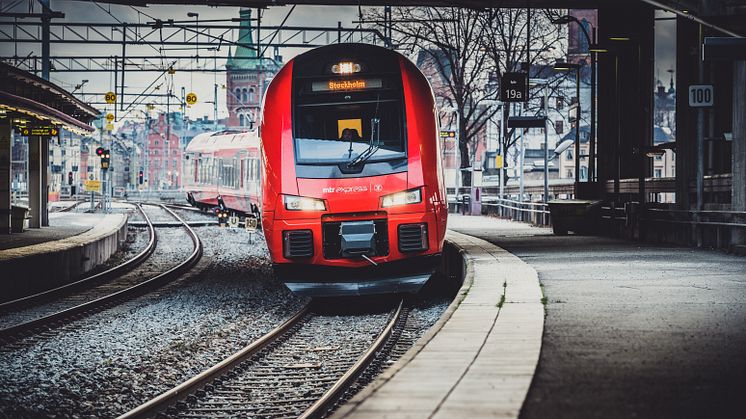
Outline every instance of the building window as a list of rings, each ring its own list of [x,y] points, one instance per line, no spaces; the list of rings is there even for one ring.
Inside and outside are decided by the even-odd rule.
[[[176,159],[175,158],[172,162],[173,166],[172,167],[173,169],[177,169],[178,168],[178,164]]]
[[[157,140],[154,141],[154,146],[159,146],[159,141]]]
[[[255,92],[253,88],[250,88],[248,92],[249,92],[249,103],[253,103],[255,99],[254,98],[254,94]]]
[[[240,126],[244,126],[245,124],[245,118],[243,114],[240,114],[239,117],[239,124]]]
[[[156,149],[152,150],[152,151],[154,155],[158,155],[158,151],[159,150]]]
[[[557,110],[562,110],[564,107],[565,98],[561,96],[558,96],[556,99],[556,106]]]
[[[573,160],[573,152],[572,150],[568,150],[566,153],[566,160],[571,161],[569,160]]]
[[[567,169],[566,174],[566,178],[574,178],[572,169]]]
[[[241,99],[241,90],[238,88],[236,88],[235,93],[235,97],[236,101],[240,101]]]
[[[582,30],[577,33],[579,49],[579,53],[589,53],[589,47],[588,40]],[[590,33],[591,29],[590,24],[587,19],[583,18],[580,22],[580,25],[585,29],[585,33]]]
[[[242,91],[242,101],[245,103],[243,104],[247,103],[248,98],[247,94],[247,90],[245,87]]]
[[[654,172],[654,177],[657,178],[661,178],[662,176],[662,170],[660,169],[655,169]]]
[[[663,157],[662,155],[657,155],[659,154],[655,155],[655,159],[656,161],[660,161],[664,158]]]
[[[564,133],[564,121],[562,120],[559,120],[555,121],[555,131],[557,134],[561,134]]]

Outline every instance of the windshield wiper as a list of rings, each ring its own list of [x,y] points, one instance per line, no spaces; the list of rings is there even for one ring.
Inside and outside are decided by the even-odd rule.
[[[371,135],[369,144],[368,148],[346,164],[348,168],[364,163],[372,157],[380,148],[379,134],[380,118],[371,118]]]

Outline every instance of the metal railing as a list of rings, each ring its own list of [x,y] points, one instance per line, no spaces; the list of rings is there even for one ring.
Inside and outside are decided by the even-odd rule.
[[[482,202],[482,213],[490,215],[496,215],[502,218],[508,218],[515,221],[524,222],[539,226],[547,226],[551,225],[551,219],[548,205],[540,202],[519,201],[494,197],[486,197]]]

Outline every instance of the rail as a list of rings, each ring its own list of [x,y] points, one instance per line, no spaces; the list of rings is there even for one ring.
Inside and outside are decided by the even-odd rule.
[[[194,246],[188,258],[171,268],[150,278],[131,286],[81,304],[38,318],[0,330],[0,344],[7,343],[28,334],[33,334],[40,330],[45,330],[51,325],[58,326],[69,322],[81,316],[100,311],[120,301],[135,297],[146,291],[160,286],[169,280],[174,279],[194,266],[202,256],[202,243],[197,235],[187,222],[163,205],[158,205],[183,224]]]
[[[321,398],[308,408],[299,418],[302,419],[308,419],[318,417],[324,417],[345,392],[370,364],[392,334],[394,329],[402,315],[403,310],[404,300],[401,300],[396,311],[383,331],[368,349],[348,371],[333,384],[333,386],[324,393]]]
[[[147,228],[149,236],[148,242],[143,250],[133,257],[107,270],[86,277],[77,281],[31,295],[26,296],[15,300],[0,303],[0,312],[4,312],[18,308],[25,305],[29,305],[38,304],[94,284],[97,284],[112,278],[123,275],[138,266],[152,254],[155,249],[157,242],[157,236],[153,225],[151,221],[140,205],[136,205],[137,209],[145,220],[144,226]]]
[[[119,419],[152,417],[161,414],[169,415],[174,406],[178,409],[179,403],[205,388],[220,381],[233,378],[245,362],[261,354],[263,350],[284,339],[290,334],[295,333],[312,314],[310,305],[306,305],[278,327],[213,366],[154,398],[120,416]],[[380,352],[396,327],[403,327],[405,316],[404,300],[402,300],[384,329],[362,355],[314,402],[299,416],[302,418],[323,417],[349,388]],[[213,392],[214,388],[206,391]]]
[[[247,359],[257,354],[263,349],[274,342],[287,332],[299,324],[304,317],[309,313],[309,306],[305,305],[294,315],[279,326],[252,343],[222,361],[182,383],[120,416],[119,419],[140,418],[153,416],[165,408],[185,398],[194,391],[226,373]]]

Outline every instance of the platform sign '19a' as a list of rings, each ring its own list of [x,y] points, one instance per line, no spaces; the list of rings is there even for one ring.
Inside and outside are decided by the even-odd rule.
[[[528,74],[524,72],[507,72],[502,75],[500,83],[500,100],[504,102],[526,102],[528,98],[528,89],[527,91],[528,83]]]

